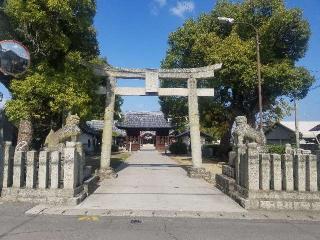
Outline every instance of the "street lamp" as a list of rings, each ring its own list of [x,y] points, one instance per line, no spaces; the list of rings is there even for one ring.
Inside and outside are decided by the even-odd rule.
[[[252,24],[251,23],[235,21],[235,19],[226,17],[218,17],[218,20],[222,22],[225,22],[231,24],[244,24],[250,26],[255,31],[256,35],[256,42],[257,62],[257,71],[258,83],[259,111],[260,122],[259,125],[260,131],[263,132],[262,110],[262,90],[261,81],[262,83],[261,76],[261,66],[260,47],[260,41],[259,32],[257,28]]]

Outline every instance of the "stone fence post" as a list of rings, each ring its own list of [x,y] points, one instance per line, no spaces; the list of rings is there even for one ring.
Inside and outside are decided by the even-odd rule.
[[[255,191],[259,190],[259,154],[257,146],[257,143],[248,143],[247,145],[247,149],[246,160],[247,168],[243,170],[247,171],[245,182],[245,186],[249,191],[251,190]]]
[[[36,179],[37,177],[36,173],[37,161],[37,152],[35,151],[29,151],[28,153],[27,151],[27,156],[26,179],[26,187],[31,189],[36,187]]]
[[[306,190],[311,192],[315,192],[318,191],[317,181],[318,183],[317,174],[317,158],[315,155],[309,154],[311,155],[307,155],[306,164]]]
[[[272,174],[271,181],[272,189],[276,191],[281,191],[282,189],[282,177],[281,160],[281,155],[275,154],[271,154],[271,176]]]
[[[13,160],[12,156],[13,154],[13,150],[12,143],[10,142],[6,142],[4,143],[3,156],[3,164],[1,168],[2,172],[3,170],[2,179],[2,187],[5,188],[10,187],[12,186],[13,178]]]
[[[294,182],[294,190],[300,191],[302,192],[306,191],[306,155],[298,154],[296,155],[294,155],[294,162],[293,164],[294,168],[293,172]]]
[[[25,166],[25,162],[26,152],[20,151],[15,151],[14,156],[13,175],[13,187],[15,188],[19,188],[24,186],[24,182]]]
[[[38,175],[39,179],[39,188],[41,189],[45,189],[48,187],[49,173],[49,152],[47,151],[41,151],[39,155],[39,171]]]
[[[318,189],[320,192],[320,150],[318,150],[316,151],[317,161],[317,181]]]
[[[259,175],[259,186],[261,190],[270,190],[270,154],[262,153],[263,154],[259,154]]]
[[[243,144],[239,144],[236,146],[235,153],[236,155],[234,159],[235,172],[235,176],[236,182],[238,185],[244,185],[244,179],[247,177],[243,176],[248,172],[245,172],[247,167],[245,163],[244,155],[246,154],[246,146]]]
[[[85,159],[85,154],[82,143],[81,142],[77,142],[76,145],[76,150],[78,155],[77,158],[79,163],[78,170],[78,183],[81,184],[83,183],[84,179],[84,175]]]
[[[53,189],[55,189],[59,188],[59,185],[61,173],[61,163],[60,165],[61,153],[58,151],[53,151],[55,152],[51,152],[51,186],[49,186]]]
[[[78,171],[79,173],[78,168],[79,166],[77,156],[78,155],[76,151],[76,143],[74,142],[68,142],[66,143],[66,147],[64,150],[64,188],[67,189],[73,189],[77,187],[78,185]]]
[[[283,189],[286,191],[293,191],[294,189],[293,171],[293,155],[291,154],[286,154],[282,155],[282,160],[284,168],[283,171]]]

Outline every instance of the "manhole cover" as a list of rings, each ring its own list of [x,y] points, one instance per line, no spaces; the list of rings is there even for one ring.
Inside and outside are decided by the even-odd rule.
[[[137,219],[133,219],[129,222],[132,224],[140,224],[143,222],[141,220]]]

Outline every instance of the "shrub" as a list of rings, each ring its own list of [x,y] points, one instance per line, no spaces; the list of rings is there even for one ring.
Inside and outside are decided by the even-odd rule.
[[[220,149],[220,145],[212,144],[205,144],[207,145],[203,145],[202,148],[203,155],[206,157],[217,157]]]
[[[111,148],[111,151],[114,152],[118,152],[119,150],[119,146],[114,144],[113,144]]]
[[[171,144],[169,147],[169,151],[173,154],[186,154],[188,153],[187,149],[187,145],[185,143],[179,142],[178,142]]]
[[[274,154],[284,154],[285,152],[285,146],[283,145],[268,145],[267,148],[268,146],[269,153]]]

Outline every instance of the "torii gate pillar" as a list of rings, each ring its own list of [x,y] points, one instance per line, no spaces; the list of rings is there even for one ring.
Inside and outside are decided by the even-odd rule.
[[[189,78],[188,81],[189,96],[188,96],[189,118],[190,133],[191,145],[191,150],[193,166],[195,168],[201,168],[202,166],[202,159],[201,142],[200,131],[199,112],[198,105],[197,84],[197,80],[194,78]]]
[[[107,81],[106,90],[106,103],[104,117],[104,124],[102,138],[101,157],[100,164],[100,168],[103,169],[109,169],[110,167],[111,156],[112,142],[112,136],[114,119],[115,97],[115,91],[116,79],[113,77],[109,77],[109,81]]]
[[[190,169],[189,174],[190,177],[200,177],[204,171],[202,168],[202,161],[201,144],[199,119],[198,100],[198,96],[214,96],[214,88],[197,88],[197,83],[198,79],[208,79],[214,77],[214,71],[221,68],[223,64],[217,64],[207,67],[183,69],[131,69],[106,67],[102,69],[95,69],[97,74],[101,76],[107,76],[109,80],[106,87],[101,87],[97,93],[106,94],[106,105],[104,119],[104,124],[101,154],[100,170],[107,173],[109,175],[113,173],[113,172],[110,166],[112,139],[112,130],[114,117],[115,95],[136,96],[188,96],[190,132],[193,168]],[[116,78],[131,79],[146,79],[146,86],[143,88],[138,88],[116,87]],[[159,79],[163,79],[188,80],[188,88],[160,88]]]

